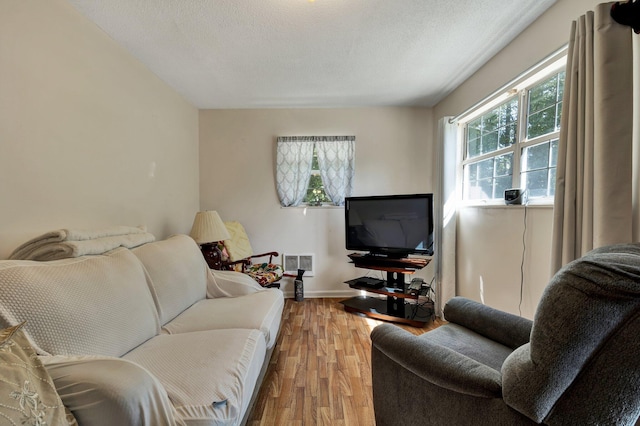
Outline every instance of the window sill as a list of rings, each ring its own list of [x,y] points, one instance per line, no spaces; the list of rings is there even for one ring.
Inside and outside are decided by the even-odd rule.
[[[509,205],[502,203],[485,203],[481,204],[477,203],[471,204],[462,204],[458,207],[461,209],[473,208],[488,209],[502,209],[525,208],[530,208],[553,209],[554,206],[553,203],[532,202],[525,204],[515,204]]]

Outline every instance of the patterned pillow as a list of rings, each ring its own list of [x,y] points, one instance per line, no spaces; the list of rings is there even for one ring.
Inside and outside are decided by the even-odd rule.
[[[0,331],[0,423],[18,424],[38,426],[43,425],[58,425],[77,424],[70,412],[66,411],[49,374],[38,358],[21,330],[23,323]]]
[[[283,275],[283,271],[281,266],[276,264],[266,263],[262,263],[260,264],[254,264],[249,267],[246,273],[259,283],[260,285],[265,286],[269,284],[277,281],[281,279]]]

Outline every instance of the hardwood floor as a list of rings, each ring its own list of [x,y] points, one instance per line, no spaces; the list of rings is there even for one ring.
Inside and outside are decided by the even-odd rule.
[[[375,424],[373,407],[370,362],[370,331],[381,322],[345,312],[339,299],[307,299],[300,303],[286,298],[282,327],[271,361],[255,405],[248,421],[248,426],[267,425],[355,425],[370,426]],[[441,321],[437,319],[423,328],[398,325],[415,334],[421,334],[440,325]]]

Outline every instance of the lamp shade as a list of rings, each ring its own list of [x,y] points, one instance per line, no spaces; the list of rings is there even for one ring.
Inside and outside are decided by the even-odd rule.
[[[199,244],[211,243],[225,240],[230,238],[230,235],[225,225],[216,211],[201,211],[196,214],[190,234],[191,237]]]

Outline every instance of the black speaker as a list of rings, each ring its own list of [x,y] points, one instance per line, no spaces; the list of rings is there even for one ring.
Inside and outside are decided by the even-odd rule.
[[[295,301],[299,302],[304,300],[304,290],[303,275],[305,271],[304,269],[298,269],[298,274],[295,280],[294,281],[294,295]]]

